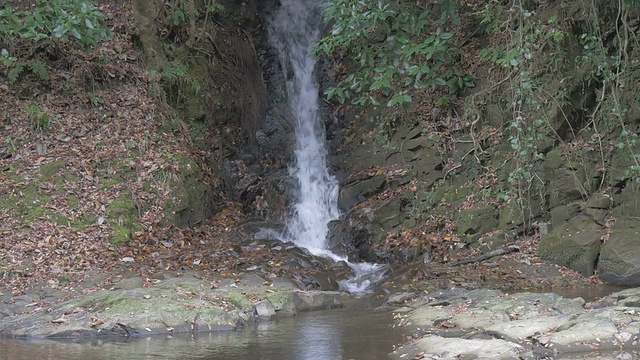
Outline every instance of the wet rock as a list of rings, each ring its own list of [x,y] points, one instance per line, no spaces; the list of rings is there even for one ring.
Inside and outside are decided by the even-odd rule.
[[[343,303],[341,299],[343,295],[338,292],[317,292],[296,292],[292,294],[292,298],[297,310],[300,311],[309,311],[325,309],[339,308],[343,306]]]
[[[622,350],[633,351],[640,349],[637,334],[640,330],[640,308],[635,307],[640,299],[640,288],[615,293],[606,298],[616,301],[603,300],[602,307],[584,309],[585,302],[580,298],[568,299],[555,294],[518,293],[510,295],[488,290],[453,290],[433,292],[396,312],[397,321],[413,333],[416,340],[409,342],[392,354],[394,359],[419,357],[452,359],[457,357],[474,358],[508,359],[571,358],[577,351],[581,357],[592,358],[588,353],[596,350],[613,352]]]
[[[329,231],[328,242],[330,250],[335,253],[345,255],[350,261],[357,262],[363,261],[368,262],[376,262],[378,259],[371,245],[371,239],[372,235],[366,227],[352,212],[338,220],[333,221],[329,223]]]
[[[482,340],[471,340],[455,338],[447,338],[431,335],[418,340],[411,344],[403,346],[393,353],[392,356],[398,359],[405,358],[409,359],[420,358],[419,353],[423,356],[431,355],[438,359],[458,359],[463,358],[486,359],[519,359],[519,353],[523,350],[521,346],[513,343],[498,339]]]
[[[264,300],[258,302],[254,304],[255,313],[261,318],[266,318],[270,319],[272,317],[276,315],[276,310],[273,304],[268,300]]]
[[[599,342],[605,339],[612,339],[618,331],[613,322],[609,319],[601,317],[589,318],[583,318],[567,324],[566,328],[567,329],[552,333],[548,343],[567,346],[578,343],[593,342]]]
[[[488,327],[487,332],[492,336],[508,340],[513,342],[517,342],[533,336],[540,333],[544,333],[550,329],[556,328],[566,323],[575,316],[571,315],[561,315],[559,316],[548,316],[536,317],[527,319],[510,321],[498,323]]]
[[[400,294],[395,294],[390,296],[387,301],[387,304],[392,305],[401,305],[416,298],[418,294],[412,293],[398,293]]]

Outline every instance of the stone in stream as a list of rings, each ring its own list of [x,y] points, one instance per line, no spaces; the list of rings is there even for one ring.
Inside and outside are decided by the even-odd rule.
[[[276,310],[273,304],[268,300],[263,300],[254,304],[255,313],[257,314],[259,318],[264,318],[269,319],[276,315]]]
[[[602,354],[640,351],[640,309],[638,299],[640,288],[615,293],[585,308],[585,302],[580,298],[570,299],[551,293],[520,293],[508,295],[494,290],[465,290],[461,289],[433,292],[410,304],[405,304],[396,314],[397,322],[413,334],[414,340],[402,346],[391,354],[392,359],[421,358],[456,359],[460,357],[479,359],[521,359],[562,358],[576,356],[589,358],[594,350]]]

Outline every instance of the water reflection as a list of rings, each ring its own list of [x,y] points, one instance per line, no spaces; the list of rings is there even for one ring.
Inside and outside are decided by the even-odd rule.
[[[201,334],[195,337],[184,335],[169,337],[156,336],[128,341],[115,341],[95,340],[91,342],[64,342],[48,340],[28,341],[18,341],[0,338],[0,360],[46,360],[79,360],[115,359],[119,360],[156,359],[267,360],[328,360],[351,359],[355,360],[384,359],[392,351],[392,347],[402,342],[402,335],[398,329],[391,328],[392,319],[389,313],[356,312],[341,309],[302,314],[295,317],[277,319],[270,322],[261,322],[240,331],[222,332],[207,334]]]

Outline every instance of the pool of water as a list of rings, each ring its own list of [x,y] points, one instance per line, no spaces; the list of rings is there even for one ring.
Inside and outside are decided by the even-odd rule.
[[[402,342],[403,336],[400,329],[392,328],[392,314],[387,312],[359,311],[344,309],[338,309],[300,314],[294,317],[280,318],[270,321],[261,321],[242,330],[204,334],[172,336],[150,336],[126,341],[98,340],[79,342],[44,340],[23,341],[0,338],[0,360],[42,360],[46,359],[65,360],[91,360],[104,359],[125,360],[148,359],[178,359],[191,360],[195,359],[272,360],[328,360],[351,359],[355,360],[386,359],[394,346]]]

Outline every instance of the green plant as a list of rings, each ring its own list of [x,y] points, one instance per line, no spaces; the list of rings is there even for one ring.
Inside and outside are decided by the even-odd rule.
[[[17,58],[13,56],[10,56],[8,50],[4,48],[0,51],[0,62],[6,67],[10,67],[16,60],[17,62]]]
[[[350,60],[346,63],[349,74],[334,87],[328,89],[325,93],[328,98],[337,98],[341,103],[351,98],[354,103],[360,105],[370,104],[377,106],[386,101],[386,106],[408,105],[412,100],[407,89],[412,88],[423,90],[433,87],[445,86],[453,93],[465,87],[473,86],[472,77],[459,71],[447,71],[444,67],[454,65],[456,49],[454,35],[446,29],[455,24],[459,24],[456,2],[451,0],[437,0],[441,16],[432,20],[430,11],[419,7],[401,3],[370,0],[333,0],[324,4],[324,16],[326,21],[333,24],[330,32],[316,43],[315,55],[330,61],[336,58]]]
[[[193,93],[198,94],[201,92],[202,88],[199,82],[189,73],[186,65],[181,61],[177,59],[171,62],[171,66],[165,68],[158,75],[164,80],[170,83],[179,85],[180,86],[189,86]]]
[[[167,36],[175,40],[180,37],[187,39],[187,44],[191,43],[195,40],[195,36],[197,31],[196,26],[196,19],[200,18],[204,18],[204,23],[207,23],[211,15],[224,13],[225,7],[216,0],[207,0],[204,7],[196,7],[193,0],[188,1],[176,0],[168,0],[164,2],[163,11],[159,16],[160,21],[164,21],[166,27],[163,32]]]
[[[42,109],[42,106],[37,103],[33,102],[25,105],[25,110],[29,119],[30,119],[31,125],[34,130],[40,131],[48,133],[50,130],[53,121],[55,121],[55,116],[51,114],[47,111]]]
[[[21,74],[26,70],[28,70],[32,73],[36,75],[40,81],[44,81],[48,80],[48,72],[44,63],[37,59],[32,59],[25,61],[17,61],[13,63],[13,65],[8,72],[7,77],[11,83],[16,82]]]
[[[85,49],[97,44],[101,40],[110,36],[110,30],[106,27],[104,17],[93,1],[89,0],[37,0],[34,5],[27,10],[13,8],[4,2],[5,6],[0,12],[0,38],[6,41],[18,38],[36,42],[53,38],[70,38],[74,40]]]
[[[89,96],[89,100],[92,106],[97,107],[103,104],[104,102],[103,98],[92,92],[89,92],[88,95]]]
[[[9,148],[11,153],[13,153],[17,152],[17,147],[15,143],[14,139],[10,138],[12,137],[7,137],[5,141]]]

